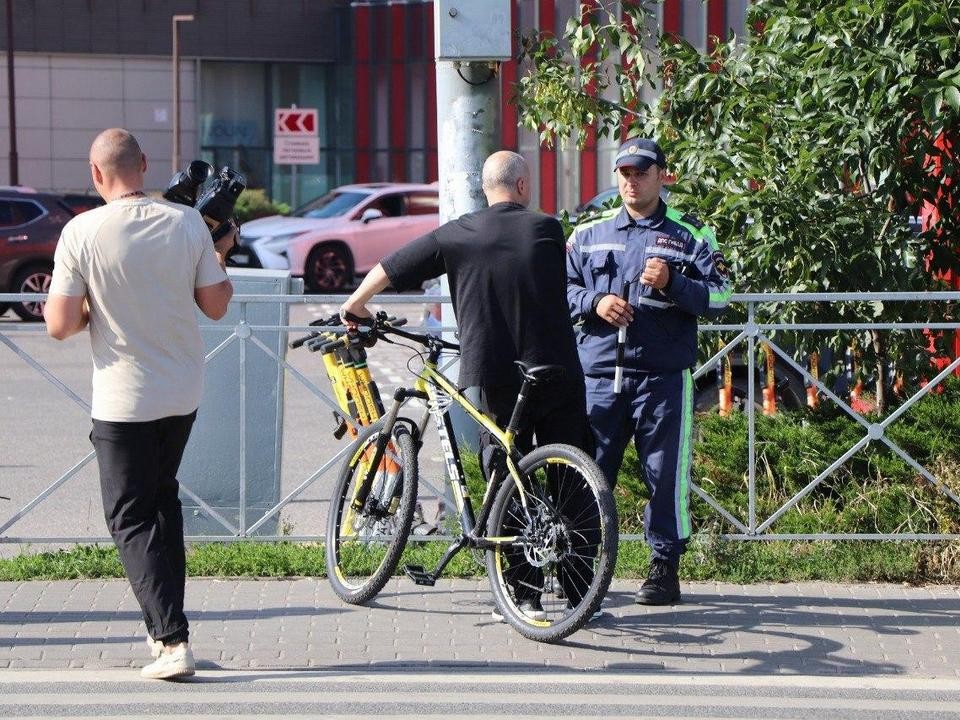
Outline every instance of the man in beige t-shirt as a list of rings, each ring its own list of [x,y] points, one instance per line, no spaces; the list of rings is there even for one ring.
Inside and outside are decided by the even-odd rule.
[[[135,138],[125,130],[113,128],[99,134],[90,148],[90,167],[95,188],[108,204],[77,216],[65,226],[56,250],[53,277],[44,314],[50,336],[62,340],[89,327],[93,360],[92,430],[90,437],[97,453],[105,517],[134,593],[142,609],[155,661],[141,671],[146,678],[171,678],[194,674],[195,663],[188,644],[188,623],[183,611],[185,556],[182,515],[176,475],[201,396],[204,352],[195,308],[216,321],[225,315],[233,290],[224,270],[224,258],[237,239],[235,229],[215,244],[202,217],[195,209],[148,198],[143,191],[146,160]]]

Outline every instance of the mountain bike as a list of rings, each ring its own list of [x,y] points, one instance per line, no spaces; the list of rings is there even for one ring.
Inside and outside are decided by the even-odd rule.
[[[432,586],[453,557],[465,548],[482,552],[497,609],[522,636],[538,641],[554,643],[581,628],[597,611],[611,581],[618,545],[616,508],[609,485],[593,459],[579,448],[562,444],[544,445],[524,454],[515,446],[532,386],[553,380],[563,372],[562,366],[517,364],[524,380],[507,427],[501,429],[460,391],[437,367],[444,351],[459,351],[458,346],[433,335],[403,330],[382,312],[372,319],[349,318],[370,341],[383,340],[411,347],[424,361],[412,388],[398,388],[383,419],[361,430],[349,452],[335,485],[326,533],[326,560],[330,582],[337,595],[348,603],[361,604],[375,597],[393,575],[408,538],[417,491],[418,455],[429,418],[433,418],[441,443],[450,488],[462,529],[433,570],[407,564],[404,572],[418,585]],[[449,411],[454,402],[489,435],[500,461],[493,463],[480,510],[475,516]],[[425,401],[425,410],[408,403],[414,398]],[[405,410],[416,410],[420,417],[409,417]],[[414,342],[416,347],[397,341],[397,337]]]

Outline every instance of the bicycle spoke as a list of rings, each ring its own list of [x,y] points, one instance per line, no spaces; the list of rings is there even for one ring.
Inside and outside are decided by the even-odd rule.
[[[517,487],[508,485],[501,490],[492,514],[496,533],[511,525],[518,540],[509,547],[500,547],[488,554],[488,567],[495,590],[509,623],[526,637],[543,641],[552,641],[565,637],[590,620],[609,584],[616,556],[616,518],[612,495],[600,470],[590,458],[580,450],[561,445],[552,445],[537,449],[520,460],[519,468],[524,475],[526,507],[521,509]]]
[[[371,480],[369,491],[361,509],[355,508],[361,497],[358,488],[366,481],[380,431],[377,426],[370,426],[359,436],[357,450],[352,453],[341,474],[330,510],[327,533],[327,563],[330,581],[336,593],[347,602],[364,602],[374,596],[393,574],[409,533],[416,495],[416,469],[415,446],[406,429],[392,437]]]

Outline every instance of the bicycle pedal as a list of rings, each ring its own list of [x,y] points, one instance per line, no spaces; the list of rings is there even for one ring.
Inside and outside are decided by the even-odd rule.
[[[405,565],[404,569],[407,576],[417,585],[432,586],[436,585],[436,578],[426,570],[423,566],[417,565]]]

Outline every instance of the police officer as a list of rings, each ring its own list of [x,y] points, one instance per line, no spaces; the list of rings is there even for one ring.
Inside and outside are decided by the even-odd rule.
[[[716,317],[729,302],[730,288],[726,263],[712,231],[697,219],[668,206],[660,197],[666,163],[662,149],[651,139],[631,139],[621,145],[614,165],[623,204],[577,226],[568,243],[568,303],[575,319],[583,319],[577,343],[585,375],[588,411],[597,441],[597,460],[613,486],[628,442],[633,438],[651,498],[644,512],[645,537],[652,550],[650,573],[638,592],[637,602],[653,605],[671,604],[681,598],[677,567],[690,535],[689,499],[693,402],[692,368],[697,358],[697,316]],[[614,392],[619,329],[626,328],[620,392]],[[631,282],[627,298],[621,298],[624,282]]]

